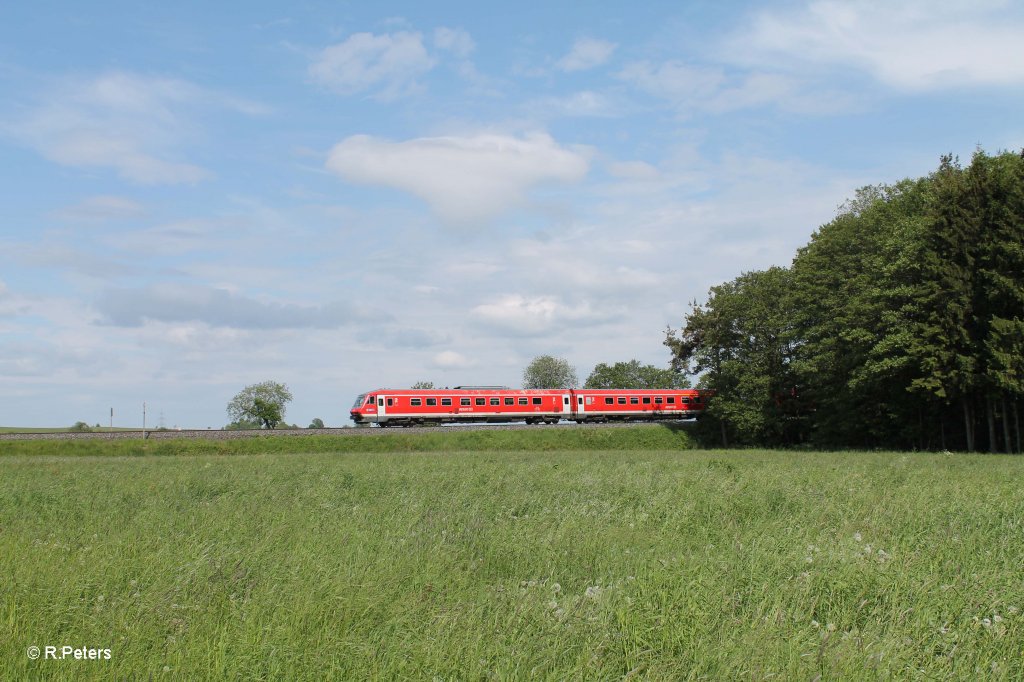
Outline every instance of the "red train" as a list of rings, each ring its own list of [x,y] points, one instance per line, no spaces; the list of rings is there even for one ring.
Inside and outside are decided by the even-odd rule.
[[[495,422],[557,423],[561,420],[571,420],[577,423],[640,420],[646,421],[696,418],[702,415],[711,392],[691,389],[510,389],[506,387],[470,387],[449,389],[379,389],[358,396],[349,414],[357,425],[376,424],[382,427],[448,423]]]

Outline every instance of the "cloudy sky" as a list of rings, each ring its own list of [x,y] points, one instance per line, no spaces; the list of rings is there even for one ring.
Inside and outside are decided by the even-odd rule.
[[[0,13],[0,425],[43,426],[99,422],[139,426],[145,400],[150,422],[201,428],[226,424],[225,405],[244,385],[269,379],[288,383],[295,397],[286,418],[304,427],[313,417],[341,426],[357,392],[427,380],[439,384],[519,384],[523,367],[538,353],[565,356],[584,379],[596,363],[633,359],[665,366],[664,328],[679,325],[692,300],[743,271],[784,264],[859,186],[928,174],[945,152],[967,158],[978,145],[991,152],[1024,147],[1024,8],[1000,1],[520,3],[331,2],[311,0],[297,3],[6,3]]]

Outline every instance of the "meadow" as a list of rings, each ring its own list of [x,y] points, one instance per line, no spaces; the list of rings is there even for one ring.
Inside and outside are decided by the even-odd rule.
[[[706,451],[689,449],[685,434],[650,426],[602,436],[604,449],[565,435],[566,449],[556,449],[542,436],[491,436],[367,437],[362,446],[345,438],[275,438],[220,443],[0,442],[0,679],[150,677],[157,679],[816,679],[1021,679],[1024,675],[1024,459],[1008,456],[843,452]],[[29,660],[28,646],[110,649],[110,660]]]

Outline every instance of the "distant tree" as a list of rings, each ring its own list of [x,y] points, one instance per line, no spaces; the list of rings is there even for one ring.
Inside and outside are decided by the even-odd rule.
[[[240,419],[242,420],[237,420],[225,426],[224,430],[232,431],[241,430],[257,430],[261,426],[259,422],[252,420]],[[167,430],[166,428],[157,430]]]
[[[643,365],[636,359],[627,362],[618,362],[610,366],[604,363],[599,363],[594,369],[586,381],[584,387],[596,389],[631,388],[655,389],[686,388],[690,386],[689,380],[682,373],[667,369],[661,369],[651,365]]]
[[[307,428],[312,429],[321,429],[325,428],[323,420],[318,417],[312,420],[310,424]]]
[[[234,397],[227,407],[227,415],[235,422],[255,422],[261,426],[272,430],[283,421],[287,403],[292,400],[292,395],[285,384],[272,381],[266,381],[261,383],[247,386]]]
[[[579,380],[575,369],[567,360],[548,355],[536,356],[523,371],[523,387],[529,389],[570,388],[578,387]]]
[[[86,423],[82,421],[77,421],[74,425],[69,428],[69,431],[76,432],[89,432],[93,429]]]
[[[434,389],[434,383],[429,381],[416,381],[411,387],[412,389],[427,390]]]

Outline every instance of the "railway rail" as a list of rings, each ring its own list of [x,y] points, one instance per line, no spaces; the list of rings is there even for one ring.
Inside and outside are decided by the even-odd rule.
[[[583,424],[565,422],[551,425],[531,425],[516,423],[492,424],[468,424],[394,428],[357,427],[307,429],[247,430],[196,429],[154,430],[123,430],[108,432],[10,432],[0,433],[0,441],[27,440],[108,440],[131,439],[165,440],[174,439],[200,439],[219,440],[279,436],[293,437],[314,436],[333,436],[344,437],[360,435],[367,435],[384,437],[396,434],[405,434],[451,432],[473,430],[540,430],[614,428],[625,428],[636,426],[637,422],[590,423]],[[675,420],[670,423],[678,427],[682,422]]]

